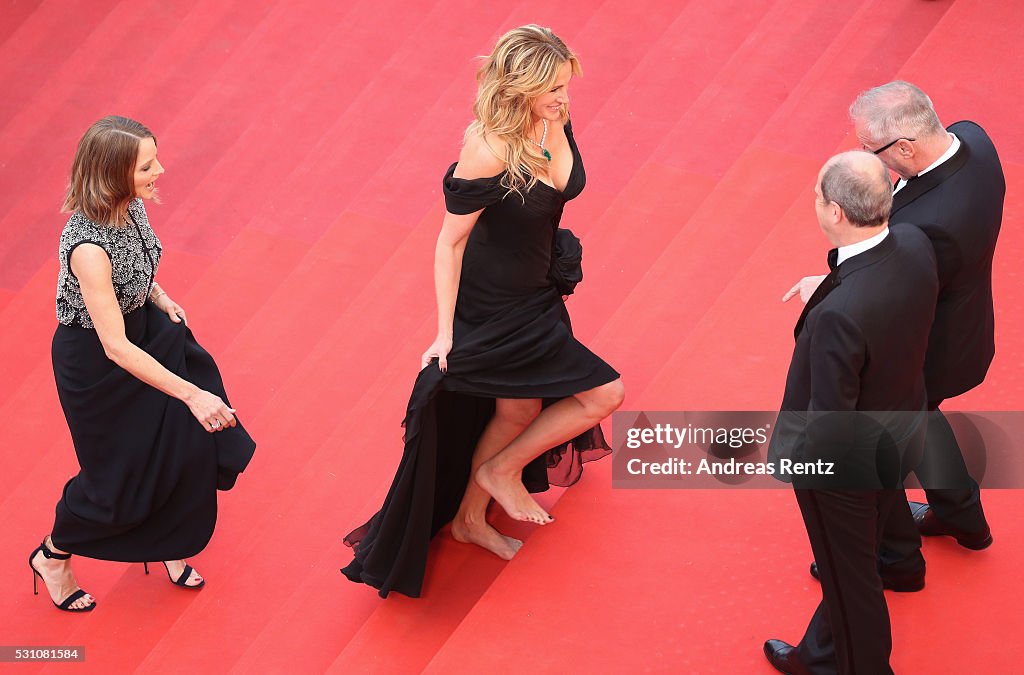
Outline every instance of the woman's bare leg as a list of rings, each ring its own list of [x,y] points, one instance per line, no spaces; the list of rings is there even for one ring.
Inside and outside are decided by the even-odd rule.
[[[472,469],[465,493],[458,512],[452,522],[452,535],[457,541],[476,544],[507,560],[512,558],[522,545],[520,540],[502,534],[486,522],[486,510],[492,497],[479,486],[473,477],[481,464],[490,459],[504,448],[531,423],[540,411],[541,403],[539,399],[497,399],[495,415],[488,424],[479,440],[472,459]]]
[[[521,473],[524,466],[546,450],[573,438],[598,423],[621,405],[624,395],[624,389],[620,379],[559,401],[543,409],[531,423],[502,450],[481,464],[475,473],[476,482],[501,505],[512,518],[545,525],[554,519],[529,495],[522,482]]]

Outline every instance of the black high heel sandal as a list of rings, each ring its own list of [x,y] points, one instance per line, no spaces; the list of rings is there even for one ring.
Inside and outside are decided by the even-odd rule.
[[[71,558],[71,554],[60,554],[52,551],[47,547],[44,539],[40,546],[33,550],[30,554],[28,561],[30,567],[33,573],[33,589],[34,595],[38,595],[37,580],[43,580],[45,585],[42,575],[34,566],[32,562],[36,554],[41,552],[46,559],[67,560]],[[94,610],[97,604],[94,598],[92,604],[83,607],[73,608],[70,606],[79,599],[88,594],[81,588],[73,592],[60,603],[53,601],[54,606],[59,610],[71,612],[86,612]]]
[[[205,584],[205,579],[194,585],[189,585],[186,583],[194,570],[191,565],[186,564],[182,573],[177,580],[171,578],[170,572],[166,562],[162,561],[169,580],[177,586],[191,590],[196,590],[202,588]],[[143,562],[145,574],[149,575],[148,562]]]

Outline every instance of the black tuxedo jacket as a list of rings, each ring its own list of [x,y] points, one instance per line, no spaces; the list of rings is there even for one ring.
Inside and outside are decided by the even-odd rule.
[[[872,411],[923,411],[927,401],[923,369],[939,286],[932,246],[921,230],[908,224],[891,225],[889,234],[881,243],[834,268],[805,306],[796,328],[796,342],[790,364],[773,453],[774,457],[790,455],[799,460],[842,457],[857,441],[849,432],[852,415],[840,416],[839,424],[814,425],[813,417],[833,412]],[[899,422],[920,421],[920,416],[904,415]]]
[[[963,393],[983,382],[994,354],[994,317],[992,291],[992,260],[1001,223],[1005,189],[1005,180],[996,150],[984,130],[974,122],[960,121],[947,128],[962,141],[959,150],[939,167],[911,181],[894,196],[891,222],[906,222],[918,226],[931,240],[936,258],[940,288],[925,364],[925,376],[929,400],[946,399]]]

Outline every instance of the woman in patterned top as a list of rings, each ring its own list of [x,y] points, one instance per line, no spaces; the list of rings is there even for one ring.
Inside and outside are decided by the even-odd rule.
[[[173,584],[195,590],[206,583],[183,559],[201,552],[211,538],[216,518],[216,489],[229,489],[252,455],[256,445],[238,422],[228,402],[215,362],[196,342],[187,325],[185,311],[154,281],[163,249],[148,220],[143,200],[157,201],[156,182],[163,173],[153,133],[134,120],[113,116],[98,120],[80,139],[63,210],[72,214],[59,239],[60,271],[56,298],[58,325],[51,348],[58,393],[82,471],[68,482],[57,505],[54,528],[29,557],[36,592],[36,577],[42,579],[56,607],[77,612],[94,610],[95,599],[78,587],[70,565],[71,554],[128,562],[162,561]]]

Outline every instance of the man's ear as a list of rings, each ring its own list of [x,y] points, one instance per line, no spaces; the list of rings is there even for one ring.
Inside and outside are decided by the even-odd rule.
[[[842,207],[836,201],[829,201],[829,213],[831,216],[833,225],[838,225],[842,221],[844,214]]]

